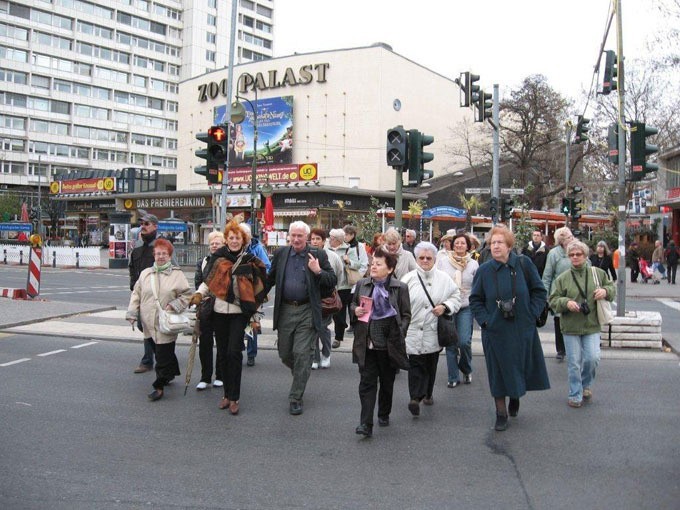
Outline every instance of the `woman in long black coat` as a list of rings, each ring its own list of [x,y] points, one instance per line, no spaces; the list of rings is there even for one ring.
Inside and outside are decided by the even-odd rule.
[[[482,340],[491,394],[495,400],[496,412],[495,430],[502,431],[508,427],[508,415],[517,416],[520,398],[528,391],[549,389],[550,385],[535,320],[545,307],[547,294],[535,266],[527,257],[513,253],[514,236],[506,227],[496,226],[490,232],[491,259],[480,266],[475,275],[470,298],[470,307],[475,318],[482,328]],[[501,309],[503,303],[507,304],[505,311]],[[510,398],[506,408],[506,397]]]

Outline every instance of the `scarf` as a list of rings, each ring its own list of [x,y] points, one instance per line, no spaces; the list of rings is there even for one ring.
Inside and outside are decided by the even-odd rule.
[[[265,291],[266,269],[263,262],[255,256],[248,254],[243,250],[239,252],[232,252],[225,246],[216,251],[211,258],[212,266],[205,282],[212,294],[222,300],[239,306],[244,314],[249,316],[255,313],[266,297]]]
[[[389,294],[386,286],[390,280],[390,275],[384,280],[371,279],[374,286],[372,295],[373,303],[372,305],[371,320],[377,320],[395,316],[398,314],[389,302]]]
[[[457,256],[454,251],[447,251],[449,261],[456,271],[453,277],[454,283],[460,288],[462,288],[462,274],[466,267],[468,262],[471,258],[471,254],[467,254],[461,257]]]
[[[155,261],[153,265],[153,271],[157,273],[163,272],[164,271],[171,267],[172,263],[173,262],[169,261],[168,262],[160,266],[159,267]]]

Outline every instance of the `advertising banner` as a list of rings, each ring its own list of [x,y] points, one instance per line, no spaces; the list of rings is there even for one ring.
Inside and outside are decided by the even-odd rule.
[[[105,178],[81,179],[75,180],[53,181],[50,185],[50,194],[67,194],[88,193],[101,192],[99,191],[111,192],[116,190],[116,177],[107,177]]]

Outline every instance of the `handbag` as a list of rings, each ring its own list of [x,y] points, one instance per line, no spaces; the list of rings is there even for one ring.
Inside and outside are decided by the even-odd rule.
[[[363,275],[358,271],[360,270],[350,268],[349,265],[345,264],[345,274],[347,279],[348,285],[354,286],[357,282],[363,278]],[[347,248],[346,254],[348,254],[349,248]]]
[[[541,327],[545,325],[546,324],[549,313],[549,306],[547,302],[543,310],[536,320],[536,325],[537,327]]]
[[[339,295],[336,288],[334,288],[329,296],[325,297],[321,299],[321,303],[322,317],[326,318],[327,317],[333,315],[341,310],[343,306]]]
[[[601,326],[608,325],[614,320],[614,315],[611,306],[610,302],[605,299],[596,300],[597,313],[598,321]],[[596,288],[602,288],[599,281],[595,267],[591,267],[591,271]]]
[[[454,314],[447,316],[443,314],[438,317],[437,326],[438,343],[440,347],[458,348],[459,339],[454,319]],[[418,278],[422,286],[426,296],[432,307],[434,308],[435,306],[420,275],[418,274]]]
[[[158,310],[158,328],[161,333],[171,335],[177,335],[183,333],[189,333],[193,332],[195,317],[195,311],[188,310],[178,313],[165,310],[161,307],[156,288],[154,275],[152,272],[151,277],[151,285],[153,294],[156,301],[156,305]]]

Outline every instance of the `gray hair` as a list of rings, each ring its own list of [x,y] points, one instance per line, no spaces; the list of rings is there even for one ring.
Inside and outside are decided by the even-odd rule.
[[[574,240],[568,244],[566,251],[568,256],[572,251],[582,251],[586,259],[589,256],[590,250],[588,246],[583,242],[578,240]]]
[[[433,256],[436,257],[438,251],[434,244],[427,241],[421,241],[415,246],[414,251],[415,256],[418,257],[422,251],[428,251],[432,252]]]
[[[301,221],[293,221],[289,226],[288,232],[289,234],[291,233],[293,229],[303,229],[308,237],[311,231],[310,227],[305,222]]]
[[[392,242],[401,242],[402,238],[398,231],[395,228],[391,227],[383,235],[385,243]]]
[[[222,231],[213,231],[208,234],[208,241],[209,243],[214,240],[214,239],[219,238],[224,242],[226,240]]]
[[[611,250],[608,246],[606,242],[604,240],[600,240],[597,244],[597,247],[602,246],[604,249],[605,255],[610,256],[611,254]]]
[[[333,238],[344,242],[344,238],[345,232],[343,229],[338,228],[336,229],[331,229],[329,233],[329,238]]]
[[[555,230],[554,235],[555,242],[558,244],[561,244],[563,240],[567,238],[568,237],[573,235],[571,231],[568,227],[562,227]]]

